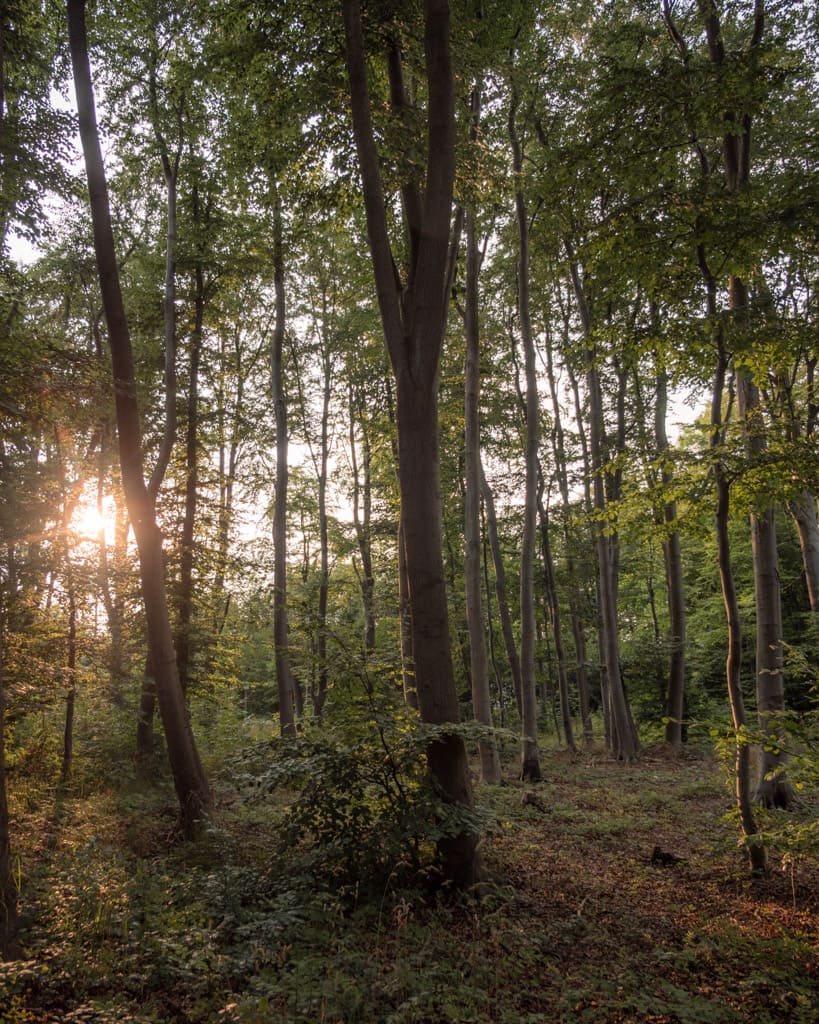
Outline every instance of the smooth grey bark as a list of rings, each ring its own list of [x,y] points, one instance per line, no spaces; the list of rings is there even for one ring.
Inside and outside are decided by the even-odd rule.
[[[466,611],[469,633],[470,667],[473,711],[475,720],[491,731],[479,741],[481,776],[485,783],[496,785],[501,782],[501,764],[493,726],[485,627],[482,603],[481,555],[480,479],[481,475],[479,411],[480,385],[480,329],[478,304],[479,286],[479,257],[474,216],[466,212],[466,288],[464,325],[466,342],[465,373],[465,585]]]
[[[409,168],[402,190],[409,268],[406,281],[399,281],[389,237],[379,161],[372,121],[363,30],[359,0],[343,0],[346,54],[354,134],[361,176],[369,244],[382,323],[396,383],[396,409],[401,515],[413,645],[413,662],[420,715],[425,722],[444,727],[426,750],[430,773],[445,800],[470,808],[473,800],[466,750],[462,738],[444,728],[460,719],[453,672],[443,560],[438,435],[438,373],[448,305],[450,225],[455,164],[455,125],[449,6],[446,0],[424,0],[424,43],[427,91],[427,159],[423,195]],[[438,841],[438,852],[444,874],[454,885],[469,886],[482,875],[477,833],[470,828]],[[400,47],[394,39],[387,57],[393,111],[401,121],[407,106],[401,75]]]
[[[495,589],[503,639],[512,678],[514,695],[519,715],[522,710],[520,660],[514,637],[514,633],[507,593],[505,567],[500,542],[493,495],[481,465],[481,493],[483,499],[488,537],[495,574]]]
[[[589,405],[589,451],[593,501],[596,517],[594,525],[598,565],[598,589],[601,652],[605,675],[604,697],[609,707],[609,734],[612,751],[621,760],[633,760],[639,755],[639,742],[626,698],[619,664],[619,629],[617,611],[617,576],[616,553],[606,532],[607,500],[605,491],[604,424],[602,392],[598,367],[598,354],[592,338],[592,316],[571,243],[564,239],[570,262],[570,271],[584,334],[586,349],[586,383]]]
[[[280,729],[282,736],[295,735],[296,729],[295,717],[296,701],[295,685],[289,657],[289,633],[287,599],[287,496],[289,477],[288,455],[289,447],[287,408],[284,382],[283,355],[286,315],[283,246],[283,228],[280,198],[276,196],[274,207],[273,238],[273,256],[275,307],[275,322],[271,347],[271,376],[276,432],[276,476],[273,529],[274,557],[274,630],[273,634],[279,709]]]
[[[529,304],[530,247],[528,214],[522,185],[523,153],[517,130],[516,117],[519,101],[516,88],[513,83],[508,120],[508,129],[512,152],[513,171],[515,178],[515,207],[518,232],[517,301],[521,340],[524,356],[526,388],[525,401],[525,473],[524,518],[521,542],[520,595],[520,651],[522,730],[521,755],[521,779],[530,782],[539,782],[541,775],[538,742],[535,654],[534,564],[537,523],[537,472],[540,412],[537,385],[536,360]]]
[[[716,325],[717,362],[711,403],[711,456],[717,494],[716,525],[719,573],[728,629],[728,647],[726,659],[726,680],[735,734],[735,800],[752,870],[761,873],[766,869],[766,852],[759,833],[751,801],[750,746],[743,734],[747,729],[747,719],[741,685],[742,627],[732,568],[729,534],[730,482],[720,451],[724,438],[724,427],[722,410],[724,385],[728,362],[725,350],[722,324]],[[703,250],[700,245],[700,264],[704,271],[708,290],[709,314],[714,324],[717,313],[715,284],[708,271]]]
[[[197,262],[194,271],[195,292],[194,299],[194,321],[190,339],[191,348],[188,381],[185,440],[184,512],[179,544],[180,548],[180,572],[176,600],[177,619],[175,641],[180,682],[183,692],[188,693],[193,646],[195,530],[199,493],[198,445],[199,437],[199,376],[203,344],[204,318],[206,299],[204,277],[201,262]],[[195,192],[194,201],[198,207],[198,197]]]
[[[717,301],[717,281],[709,265],[704,241],[698,241],[696,247],[697,263],[705,286],[708,321],[714,336],[716,362],[710,412],[710,450],[717,502],[715,518],[719,575],[726,617],[727,632],[726,679],[735,737],[734,778],[735,801],[753,872],[763,872],[766,867],[766,853],[756,823],[751,799],[750,748],[744,734],[747,729],[747,719],[741,685],[742,627],[732,568],[729,529],[730,499],[730,480],[723,459],[725,426],[731,412],[723,413],[724,396],[728,362],[724,336],[725,324],[719,313]],[[663,14],[668,29],[685,65],[690,59],[690,49],[673,21],[671,0],[663,0]],[[703,179],[707,179],[711,173],[710,163],[692,125],[691,135]]]
[[[70,44],[82,144],[88,183],[95,251],[112,359],[120,461],[123,489],[138,549],[150,655],[175,786],[180,806],[180,822],[187,835],[194,832],[203,818],[211,814],[212,797],[193,736],[179,683],[168,605],[161,534],[156,521],[154,500],[145,483],[140,427],[130,334],[123,304],[111,224],[108,194],[98,134],[87,44],[84,0],[68,0],[67,7]]]
[[[766,739],[762,745],[760,770],[755,798],[766,806],[789,807],[793,799],[793,791],[784,772],[784,754],[780,748],[775,719],[784,708],[783,645],[775,515],[773,504],[750,513],[750,522],[756,617],[756,685],[759,726]],[[740,114],[733,110],[723,112],[722,158],[727,194],[732,200],[747,188],[750,178],[751,132],[752,118],[750,111]],[[740,343],[735,359],[736,390],[741,424],[749,462],[756,462],[767,447],[765,426],[753,372],[744,355],[745,346]],[[715,0],[697,0],[705,28],[710,62],[716,68],[723,69],[727,59],[720,14]],[[748,337],[752,329],[748,289],[741,276],[730,274],[728,280],[728,304],[733,328],[740,337]],[[747,50],[749,56],[760,45],[765,29],[765,5],[763,0],[755,0],[752,31]]]
[[[665,528],[663,550],[670,628],[670,647],[668,677],[665,699],[666,720],[665,741],[677,747],[682,743],[685,690],[685,673],[686,613],[680,532],[677,528],[677,501],[672,497],[663,501],[663,516]],[[661,365],[656,374],[655,428],[655,446],[660,465],[660,482],[665,494],[669,494],[673,479],[668,456],[669,446],[666,427],[667,407],[667,373]]]
[[[569,611],[575,654],[575,676],[585,745],[590,746],[594,740],[590,708],[585,633],[579,584],[573,551],[569,517],[570,501],[565,440],[554,362],[551,332],[546,330],[546,367],[552,405],[552,417],[553,425],[551,435],[553,457],[564,513],[562,519],[562,531],[564,546],[564,555],[569,583]]]
[[[538,491],[538,510],[540,522],[541,543],[544,571],[545,596],[555,649],[555,662],[557,671],[559,699],[563,729],[566,745],[571,751],[577,752],[571,713],[561,613],[555,577],[555,571],[549,532],[549,517],[542,499],[542,492]]]
[[[166,192],[166,242],[163,302],[164,368],[164,422],[159,452],[147,484],[147,490],[151,500],[155,504],[169,465],[177,434],[177,383],[176,360],[177,353],[176,272],[178,181],[182,150],[181,137],[181,105],[177,112],[180,140],[173,156],[160,126],[155,59],[157,55],[155,47],[149,56],[148,97],[151,123],[159,151]],[[153,751],[154,741],[153,733],[156,698],[155,680],[149,670],[152,658],[148,652],[142,683],[136,733],[136,755],[139,760],[147,760]],[[186,689],[186,676],[179,672],[183,696]],[[177,659],[177,672],[181,668]]]
[[[352,514],[361,565],[359,576],[364,617],[364,633],[363,640],[365,657],[369,658],[375,650],[376,632],[376,622],[374,602],[375,581],[373,572],[371,519],[372,513],[371,447],[368,427],[365,420],[363,402],[356,400],[354,386],[351,380],[348,385],[349,439],[353,489]],[[362,455],[360,467],[357,450],[356,427],[356,416],[357,412],[361,436]]]

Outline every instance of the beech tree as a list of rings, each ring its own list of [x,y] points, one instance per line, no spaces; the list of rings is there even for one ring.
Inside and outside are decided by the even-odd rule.
[[[185,832],[192,833],[211,810],[212,799],[190,725],[179,680],[165,582],[165,571],[161,534],[157,525],[155,503],[145,481],[131,342],[121,291],[109,207],[108,193],[98,134],[87,41],[84,0],[67,0],[69,37],[81,136],[87,176],[97,264],[112,360],[121,474],[126,501],[139,552],[142,589],[148,629],[149,654],[180,808],[180,821]]]
[[[361,175],[369,241],[380,311],[397,390],[398,470],[401,495],[401,519],[406,560],[413,645],[413,663],[420,714],[424,721],[444,727],[459,720],[453,673],[442,551],[438,423],[438,370],[447,314],[453,184],[455,165],[455,128],[449,4],[444,0],[425,0],[424,17],[427,99],[426,177],[422,187],[411,165],[404,166],[401,196],[407,233],[407,279],[400,280],[389,236],[387,214],[373,124],[361,9],[357,0],[344,0],[344,22],[353,127]],[[465,746],[460,736],[444,729],[426,751],[432,776],[447,799],[468,806],[473,802]],[[439,850],[446,875],[459,885],[470,885],[481,874],[476,833],[466,831],[440,840]],[[399,119],[408,112],[409,103],[403,77],[402,42],[397,22],[389,35],[388,69],[392,109]]]

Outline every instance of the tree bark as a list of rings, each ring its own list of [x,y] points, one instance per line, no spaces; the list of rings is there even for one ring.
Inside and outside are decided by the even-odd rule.
[[[685,689],[685,664],[686,614],[680,534],[677,528],[677,501],[672,498],[663,501],[663,515],[666,532],[663,541],[663,551],[670,625],[670,657],[665,702],[666,720],[665,741],[676,747],[682,744]],[[668,460],[669,447],[666,429],[667,401],[667,372],[659,366],[656,379],[655,430],[655,447],[661,463],[660,479],[664,492],[668,494],[673,479]]]
[[[287,494],[289,477],[288,456],[289,441],[283,367],[283,348],[286,315],[283,252],[283,230],[280,200],[277,195],[274,208],[273,249],[275,303],[275,322],[271,351],[271,374],[276,432],[276,481],[273,528],[274,558],[274,645],[279,707],[280,728],[282,736],[295,735],[295,685],[289,658],[289,632],[287,602]]]
[[[555,577],[554,563],[549,534],[549,518],[541,496],[538,494],[538,509],[539,513],[546,602],[555,648],[555,658],[558,681],[558,689],[563,729],[566,745],[573,753],[577,751],[571,714],[561,614]]]
[[[455,161],[455,130],[452,65],[449,44],[450,20],[448,0],[424,0],[424,37],[428,91],[426,181],[422,198],[409,176],[402,191],[409,246],[409,278],[404,286],[398,280],[388,234],[386,212],[372,122],[359,0],[344,0],[346,52],[354,133],[359,160],[370,249],[384,333],[396,382],[399,478],[415,677],[420,714],[424,722],[443,726],[460,720],[452,664],[442,549],[440,482],[438,443],[438,369],[446,321],[450,224]],[[471,808],[472,792],[465,747],[462,738],[443,729],[427,750],[430,773],[445,800]],[[458,886],[471,885],[481,874],[477,834],[470,829],[441,839],[437,848],[445,876]],[[388,64],[393,104],[405,102],[399,80],[400,62],[392,52]]]
[[[87,174],[96,257],[112,359],[121,470],[124,493],[138,548],[150,653],[171,766],[180,807],[180,823],[187,834],[192,834],[200,821],[211,813],[212,799],[187,716],[178,675],[168,607],[161,533],[156,522],[154,503],[145,482],[131,340],[122,299],[111,224],[108,194],[99,142],[87,46],[84,0],[67,0],[69,34],[81,136]]]
[[[586,343],[586,381],[589,403],[589,451],[592,482],[593,504],[596,516],[594,527],[598,564],[600,643],[605,676],[604,699],[608,701],[611,749],[620,760],[633,760],[639,755],[639,743],[626,699],[619,663],[619,632],[617,612],[616,566],[606,527],[607,505],[605,489],[604,427],[603,402],[598,366],[598,354],[591,337],[592,327],[591,312],[571,245],[567,241],[566,246],[570,261],[570,270]]]
[[[538,743],[535,654],[534,560],[537,523],[537,471],[540,409],[537,388],[536,361],[529,305],[529,278],[530,256],[528,215],[522,185],[523,156],[516,125],[518,101],[516,89],[513,84],[508,123],[516,184],[515,203],[519,241],[517,302],[526,378],[525,417],[525,483],[523,532],[521,541],[520,608],[521,625],[520,646],[522,726],[521,779],[537,783],[541,777]]]
[[[819,523],[817,523],[817,508],[816,495],[806,490],[801,492],[788,503],[788,509],[796,525],[799,537],[810,607],[814,615],[819,615]]]
[[[716,326],[717,336],[717,364],[714,381],[711,410],[711,442],[712,462],[717,494],[716,526],[719,574],[725,609],[728,633],[728,648],[726,660],[726,680],[735,734],[735,797],[752,871],[763,872],[766,866],[766,854],[756,823],[751,800],[750,761],[750,747],[746,737],[747,721],[740,680],[742,645],[741,621],[732,568],[729,534],[730,484],[720,453],[724,437],[722,405],[727,362],[724,345],[722,324]],[[710,318],[716,324],[716,288],[705,269]],[[701,254],[700,263],[706,269],[705,256]]]
[[[375,650],[376,628],[374,601],[375,580],[373,574],[371,536],[372,490],[371,469],[371,450],[368,427],[365,421],[363,403],[355,400],[353,382],[348,387],[350,457],[353,481],[353,498],[352,507],[354,528],[361,561],[360,580],[364,618],[364,654],[368,659]],[[360,468],[357,452],[356,429],[356,409],[360,414],[359,419],[362,441],[362,455]]]
[[[187,417],[185,439],[184,513],[180,540],[180,571],[177,601],[176,649],[180,682],[183,694],[187,694],[193,648],[193,638],[195,529],[199,486],[198,463],[199,405],[199,374],[202,352],[205,305],[205,290],[202,266],[198,262],[194,270],[195,288],[193,329],[191,333],[191,347],[187,402]]]
[[[495,574],[495,587],[502,633],[511,675],[518,714],[522,713],[522,693],[520,661],[515,641],[507,594],[505,567],[500,542],[493,496],[482,467],[480,467],[481,481],[481,491],[483,499],[486,519],[486,525]]]
[[[552,445],[554,461],[563,508],[562,529],[566,566],[569,582],[569,611],[575,651],[575,675],[585,747],[591,746],[594,740],[590,709],[585,632],[576,566],[572,548],[569,511],[570,503],[564,433],[553,360],[552,339],[547,330],[546,347],[546,366],[552,404],[553,427],[552,432]]]
[[[473,214],[466,213],[466,284],[465,329],[466,342],[465,377],[465,582],[466,610],[469,632],[470,666],[474,718],[489,731],[479,742],[481,777],[485,783],[496,785],[501,782],[501,767],[497,741],[494,737],[485,628],[482,604],[480,495],[480,479],[481,473],[479,411],[480,381],[480,331],[478,307],[479,255]]]

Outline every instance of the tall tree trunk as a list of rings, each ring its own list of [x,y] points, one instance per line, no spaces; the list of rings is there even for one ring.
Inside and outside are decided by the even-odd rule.
[[[549,533],[549,521],[547,512],[539,492],[538,501],[546,601],[555,647],[555,659],[557,672],[559,697],[563,729],[566,745],[571,751],[576,752],[576,746],[571,713],[561,615],[555,577],[555,572]]]
[[[163,303],[164,351],[164,424],[159,453],[147,484],[147,489],[151,502],[155,503],[169,465],[177,433],[177,386],[176,357],[177,353],[176,276],[178,177],[182,149],[181,143],[172,157],[167,142],[160,129],[157,86],[155,68],[153,63],[149,73],[148,92],[150,116],[160,155],[166,189],[166,252]],[[155,680],[148,670],[151,660],[151,653],[146,654],[146,670],[143,675],[136,735],[136,753],[138,760],[145,760],[153,752],[153,718],[156,700]],[[187,679],[180,675],[180,684],[184,696]],[[154,39],[155,47],[151,54],[155,57],[158,44]]]
[[[290,663],[289,650],[287,596],[287,495],[289,475],[288,458],[288,430],[283,368],[283,345],[285,333],[285,292],[283,250],[283,230],[280,200],[277,195],[274,208],[274,222],[273,253],[275,300],[275,323],[271,352],[271,373],[276,432],[276,481],[273,530],[274,554],[274,643],[279,707],[280,728],[282,736],[295,734],[295,684]]]
[[[481,777],[485,783],[496,785],[501,782],[501,768],[498,747],[493,728],[486,638],[482,604],[480,496],[480,478],[481,474],[479,412],[480,380],[480,330],[478,308],[479,255],[473,214],[466,213],[466,240],[467,252],[465,324],[466,346],[465,369],[465,582],[466,612],[468,621],[473,712],[475,719],[489,731],[479,742]]]
[[[363,403],[355,401],[353,385],[351,381],[348,388],[349,430],[350,454],[353,482],[353,499],[352,503],[353,521],[361,564],[359,576],[364,617],[364,654],[368,659],[375,651],[376,625],[374,602],[374,590],[375,584],[373,572],[371,538],[372,488],[371,471],[371,450],[368,427],[365,421]],[[357,452],[355,411],[358,409],[362,440],[362,455],[360,468]]]
[[[675,498],[665,497],[663,504],[665,531],[663,549],[670,627],[670,658],[665,702],[666,720],[665,740],[676,747],[682,743],[685,690],[685,663],[686,615],[680,535],[677,526],[677,503]],[[656,380],[655,427],[655,447],[661,464],[660,479],[665,495],[669,495],[673,479],[668,456],[669,448],[666,429],[667,401],[667,373],[664,367],[658,366]]]
[[[604,696],[607,700],[610,713],[609,729],[612,750],[620,760],[633,760],[639,755],[639,743],[624,691],[619,661],[619,631],[617,611],[617,567],[607,530],[606,518],[608,513],[605,489],[604,422],[602,393],[597,362],[598,354],[591,338],[592,326],[591,312],[571,245],[566,241],[571,275],[586,342],[586,380],[589,404],[589,450],[594,510],[596,515],[594,529],[597,549],[601,656],[605,675]]]
[[[359,0],[344,0],[346,51],[354,134],[359,158],[369,242],[384,332],[396,382],[401,514],[411,615],[415,680],[421,717],[425,722],[443,726],[460,720],[453,673],[443,561],[438,436],[438,370],[447,314],[450,223],[455,162],[455,128],[452,65],[449,43],[450,19],[448,0],[425,0],[424,36],[428,90],[426,179],[423,198],[411,178],[403,185],[402,196],[409,239],[410,275],[404,287],[396,278],[372,121]],[[462,738],[444,728],[426,750],[430,771],[444,799],[471,808],[472,792],[466,751]],[[477,833],[469,829],[439,840],[438,851],[444,873],[455,885],[468,886],[481,875]],[[401,76],[400,51],[394,43],[388,61],[393,108],[400,116],[406,103]]]
[[[523,156],[516,125],[516,115],[518,104],[517,90],[513,84],[508,124],[516,183],[515,204],[519,239],[518,274],[518,312],[525,367],[526,388],[525,405],[525,478],[524,519],[521,546],[520,601],[521,632],[520,647],[522,724],[521,776],[524,781],[537,782],[541,777],[539,756],[535,665],[535,630],[534,575],[535,541],[537,525],[537,470],[540,414],[537,387],[536,360],[529,306],[529,274],[530,256],[528,215],[522,185]]]
[[[108,196],[97,128],[86,37],[84,0],[67,0],[69,35],[82,143],[87,173],[96,257],[112,358],[120,459],[123,487],[139,554],[143,599],[146,613],[149,647],[164,730],[180,809],[180,821],[186,833],[193,833],[201,819],[210,815],[212,799],[187,716],[177,670],[167,599],[161,534],[156,522],[154,502],[145,482],[131,341],[121,293],[112,232]]]
[[[180,540],[180,572],[177,599],[176,651],[181,687],[185,695],[188,690],[192,652],[192,635],[194,600],[194,579],[195,529],[199,487],[198,464],[199,404],[198,384],[202,350],[205,303],[205,290],[202,266],[198,262],[194,271],[195,288],[194,323],[192,332],[187,402],[187,415],[185,443],[184,515]],[[194,201],[198,206],[198,196]]]
[[[781,750],[776,719],[784,709],[784,655],[776,531],[775,509],[772,504],[760,512],[752,512],[750,516],[751,543],[756,615],[756,683],[757,707],[760,729],[764,735],[755,799],[765,806],[787,808],[793,802],[793,791],[782,769],[784,756]],[[736,370],[738,405],[749,459],[756,461],[767,447],[759,402],[759,393],[746,367],[738,366]]]
[[[522,714],[522,691],[520,661],[515,641],[511,615],[507,595],[505,567],[501,550],[493,496],[481,465],[481,489],[484,505],[487,531],[495,574],[495,587],[504,644],[512,678],[514,692],[518,713]]]
[[[752,870],[763,873],[766,866],[766,855],[755,819],[751,798],[750,763],[750,747],[743,734],[748,727],[741,685],[741,622],[732,569],[729,534],[730,484],[720,451],[724,438],[722,403],[727,364],[721,323],[717,325],[717,364],[714,381],[711,410],[711,452],[717,495],[716,525],[719,573],[728,630],[728,649],[726,661],[726,680],[735,734],[735,798]],[[710,319],[716,324],[716,287],[708,271],[702,246],[700,246],[700,264],[706,279]]]
[[[569,584],[569,611],[575,651],[575,675],[585,746],[590,746],[594,740],[590,709],[585,632],[576,566],[572,548],[572,539],[570,529],[570,501],[564,431],[553,361],[553,351],[551,334],[547,329],[546,346],[546,365],[552,405],[552,417],[553,421],[552,438],[553,458],[563,507],[562,528],[566,567]]]
[[[788,807],[792,801],[792,790],[783,771],[784,758],[772,719],[784,709],[783,647],[776,533],[774,508],[751,513],[750,522],[757,626],[756,635],[756,688],[760,729],[768,737],[763,747],[756,798],[769,806]],[[746,284],[737,274],[728,278],[728,301],[733,327],[739,336],[738,355],[735,359],[736,389],[743,433],[749,460],[756,461],[767,445],[758,392],[750,368],[742,357],[751,328],[749,298]],[[723,114],[724,129],[722,155],[728,197],[735,198],[749,185],[752,114],[728,109]],[[714,0],[697,0],[706,33],[710,60],[715,68],[723,68],[727,59],[719,10]],[[755,0],[753,24],[747,51],[749,56],[759,46],[765,29],[765,0]]]

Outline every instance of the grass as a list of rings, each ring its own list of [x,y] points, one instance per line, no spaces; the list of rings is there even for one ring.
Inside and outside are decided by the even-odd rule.
[[[178,844],[173,832],[174,796],[166,783],[88,784],[88,773],[67,793],[19,781],[12,791],[15,853],[20,857],[26,962],[0,966],[0,1023],[47,1024],[51,1022],[157,1024],[273,1024],[559,1024],[563,1022],[702,1024],[728,1022],[812,1024],[819,1013],[819,866],[808,858],[782,863],[774,852],[770,877],[751,880],[730,814],[730,794],[712,758],[695,750],[676,760],[657,747],[632,766],[612,762],[601,752],[576,756],[546,750],[536,801],[527,801],[510,764],[506,785],[477,794],[496,822],[481,843],[488,879],[477,894],[440,893],[417,877],[410,884],[394,875],[366,899],[354,887],[315,882],[298,849],[283,852],[277,842],[285,809],[279,804],[249,804],[223,783],[216,822],[198,843]],[[670,867],[650,863],[655,845],[683,859]]]

